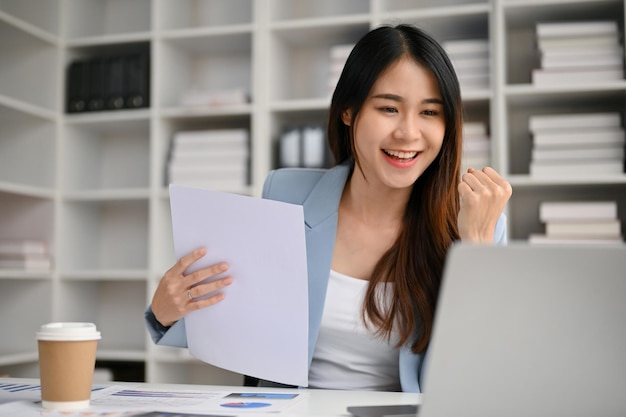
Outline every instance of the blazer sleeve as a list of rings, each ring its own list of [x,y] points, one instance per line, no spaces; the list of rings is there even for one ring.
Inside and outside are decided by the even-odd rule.
[[[148,331],[154,343],[160,345],[187,348],[186,332],[184,318],[178,321],[169,327],[162,326],[155,317],[150,306],[145,311],[144,316],[144,320]]]
[[[497,221],[494,233],[494,245],[507,245],[507,219],[506,214],[502,213]]]

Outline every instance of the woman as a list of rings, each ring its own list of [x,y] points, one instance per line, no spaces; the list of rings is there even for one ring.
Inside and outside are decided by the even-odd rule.
[[[372,30],[357,43],[347,61],[332,98],[328,127],[328,140],[337,165],[328,170],[284,169],[271,172],[265,182],[263,197],[304,205],[309,287],[309,386],[317,388],[419,391],[422,367],[430,336],[445,256],[450,245],[457,240],[480,243],[504,243],[506,239],[505,220],[502,212],[511,194],[511,186],[491,168],[460,173],[462,114],[459,84],[452,66],[441,46],[428,35],[413,26],[399,25],[395,27],[385,26]],[[210,283],[196,284],[227,270],[227,265],[221,263],[185,276],[184,271],[207,252],[199,249],[181,258],[163,277],[146,312],[148,327],[156,343],[185,347],[184,317],[188,312],[220,302],[225,298],[219,291],[237,278],[229,276]]]

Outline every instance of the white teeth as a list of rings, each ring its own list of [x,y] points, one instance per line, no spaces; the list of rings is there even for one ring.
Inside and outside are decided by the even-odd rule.
[[[414,158],[417,154],[417,152],[406,152],[389,150],[385,150],[385,151],[388,155],[396,157],[402,159],[410,159]]]

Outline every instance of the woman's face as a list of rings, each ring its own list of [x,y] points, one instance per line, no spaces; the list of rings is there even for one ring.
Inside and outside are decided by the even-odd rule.
[[[394,189],[409,188],[435,159],[441,149],[446,128],[443,112],[443,103],[436,79],[429,71],[409,58],[403,57],[391,65],[382,73],[374,84],[355,121],[354,129],[356,153],[363,173],[368,182]],[[343,113],[343,123],[350,125],[350,111]]]

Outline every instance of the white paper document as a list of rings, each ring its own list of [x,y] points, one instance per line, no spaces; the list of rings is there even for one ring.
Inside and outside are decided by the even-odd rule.
[[[201,247],[207,248],[207,254],[188,269],[188,273],[221,262],[228,262],[229,270],[224,274],[232,276],[233,283],[222,290],[225,296],[223,301],[213,306],[192,312],[185,317],[188,347],[191,354],[199,359],[215,366],[246,375],[297,386],[308,386],[308,292],[304,222],[302,206],[270,200],[170,184],[170,200],[175,252],[177,259]]]
[[[305,392],[246,392],[158,389],[140,386],[135,387],[114,385],[92,392],[89,408],[75,411],[59,411],[42,409],[40,401],[15,400],[9,403],[0,403],[0,417],[106,417],[187,417],[219,415],[239,416],[244,414],[253,415],[282,412],[293,406],[309,394]]]

